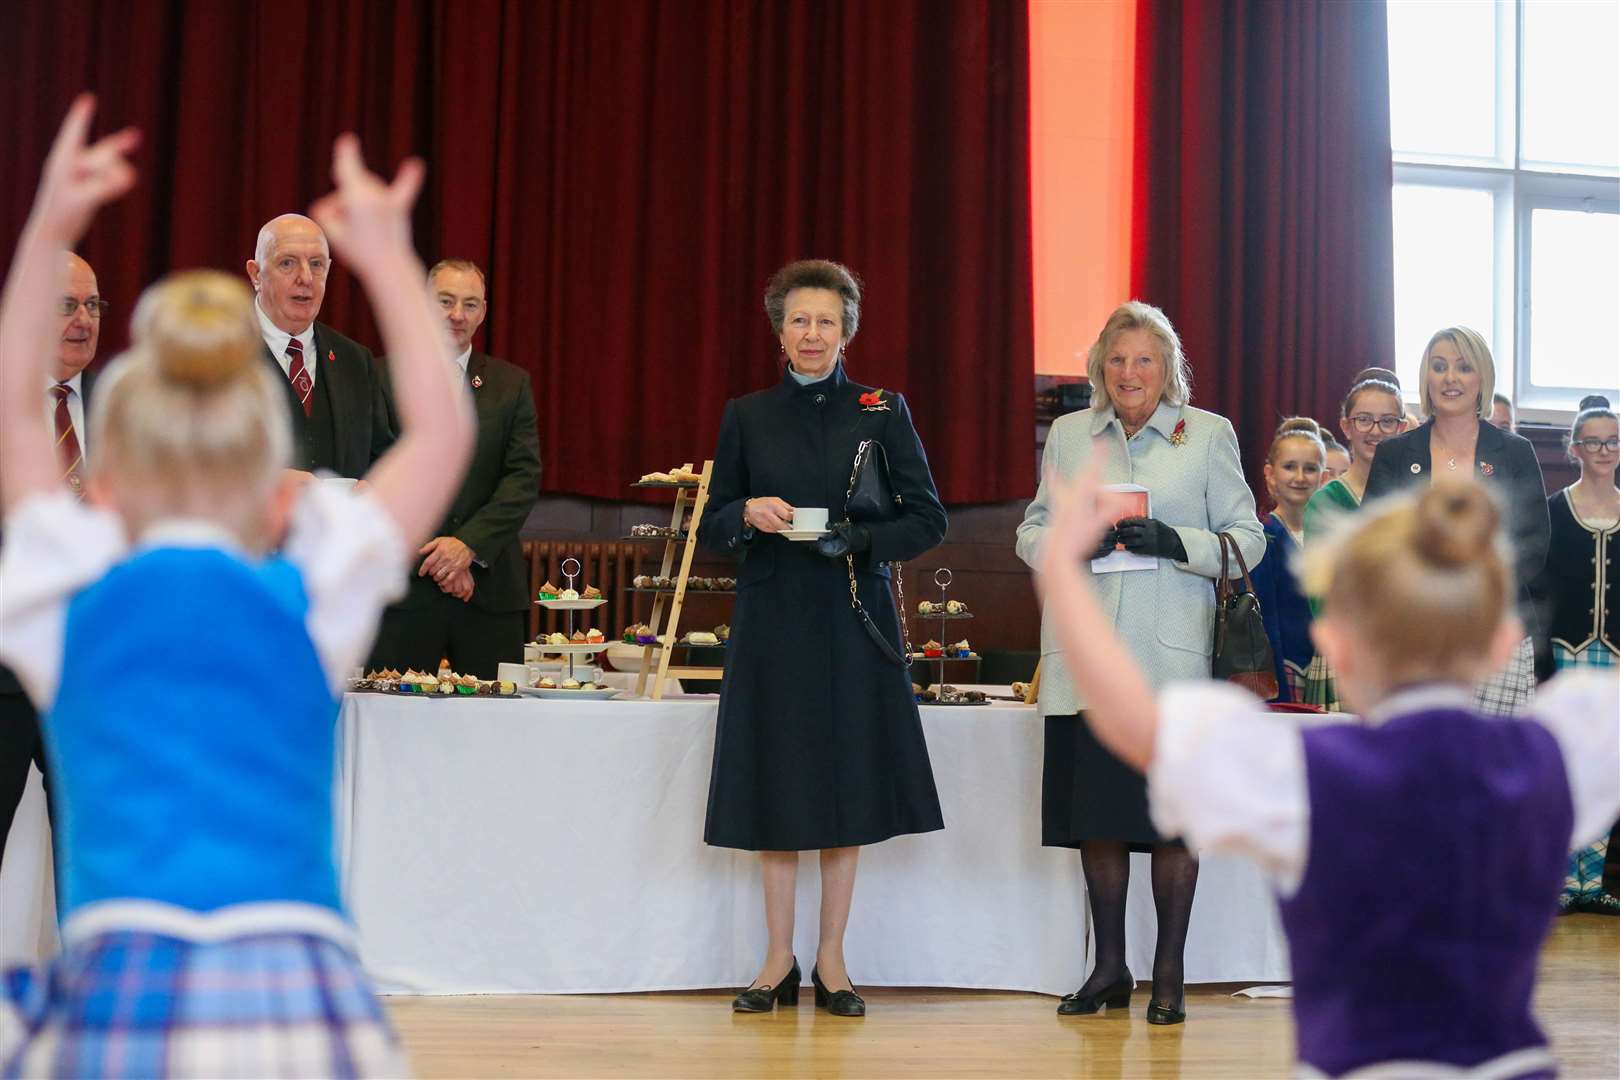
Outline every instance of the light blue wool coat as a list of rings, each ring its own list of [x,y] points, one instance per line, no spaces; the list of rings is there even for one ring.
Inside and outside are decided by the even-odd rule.
[[[1050,514],[1049,476],[1067,481],[1096,454],[1106,454],[1105,483],[1137,483],[1150,491],[1151,515],[1176,529],[1188,555],[1185,564],[1161,559],[1157,570],[1093,575],[1096,597],[1156,689],[1174,681],[1209,677],[1215,605],[1213,582],[1220,572],[1219,531],[1232,534],[1252,570],[1265,554],[1266,543],[1253,498],[1242,471],[1235,433],[1229,421],[1209,411],[1161,402],[1145,426],[1130,440],[1110,405],[1062,416],[1052,426],[1044,450],[1042,482],[1017,532],[1016,553],[1030,566],[1038,569]],[[1072,682],[1048,611],[1042,621],[1039,708],[1042,716],[1072,714],[1085,707]],[[1178,423],[1185,422],[1181,446],[1170,441]]]

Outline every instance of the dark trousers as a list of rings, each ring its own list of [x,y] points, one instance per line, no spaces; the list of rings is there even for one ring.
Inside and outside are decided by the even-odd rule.
[[[3,862],[6,843],[16,810],[24,794],[31,764],[38,765],[43,777],[46,773],[43,740],[39,729],[37,713],[25,694],[0,692],[0,866]]]
[[[452,670],[484,679],[495,679],[499,662],[522,663],[526,635],[525,612],[491,613],[440,592],[426,604],[407,608],[391,607],[385,611],[367,670],[390,668],[403,672],[408,668],[435,673],[442,658],[448,658]]]

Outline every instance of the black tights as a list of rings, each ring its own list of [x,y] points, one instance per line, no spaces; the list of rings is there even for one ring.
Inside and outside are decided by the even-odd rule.
[[[1157,940],[1153,968],[1153,999],[1180,1008],[1184,978],[1184,952],[1198,872],[1198,861],[1185,847],[1163,844],[1154,846],[1151,857],[1151,877],[1157,920]],[[1125,977],[1125,915],[1129,868],[1129,849],[1123,841],[1084,841],[1081,846],[1083,867],[1094,928],[1097,961],[1091,975],[1079,992],[1092,994]]]

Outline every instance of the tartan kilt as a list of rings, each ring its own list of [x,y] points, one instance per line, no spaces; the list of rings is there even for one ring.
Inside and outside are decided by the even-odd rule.
[[[1475,703],[1479,710],[1488,715],[1505,717],[1516,716],[1524,712],[1533,699],[1536,682],[1533,643],[1527,636],[1521,642],[1514,655],[1505,666],[1475,686]]]
[[[1584,912],[1620,915],[1620,890],[1616,886],[1613,866],[1617,849],[1620,845],[1620,822],[1617,822],[1610,836],[1572,854],[1565,885],[1559,904],[1562,912]],[[1555,669],[1559,671],[1577,668],[1611,671],[1620,666],[1615,653],[1598,642],[1591,642],[1578,653],[1558,642],[1551,645]]]
[[[1314,654],[1304,672],[1300,694],[1294,700],[1320,708],[1325,712],[1343,712],[1338,695],[1332,670],[1320,654]]]
[[[397,1077],[409,1074],[402,1049],[355,956],[343,945],[312,934],[276,932],[199,943],[146,931],[120,930],[97,934],[66,948],[42,975],[20,968],[6,973],[0,989],[0,1075],[7,1077]]]

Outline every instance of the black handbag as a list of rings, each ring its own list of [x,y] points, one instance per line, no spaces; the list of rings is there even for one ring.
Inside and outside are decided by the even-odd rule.
[[[881,443],[875,440],[863,440],[856,449],[844,510],[844,520],[856,524],[889,521],[899,516],[903,508],[903,498],[894,492],[890,478],[886,453]],[[846,557],[851,604],[872,639],[886,659],[905,668],[911,667],[912,648],[904,610],[903,579],[899,563],[889,563],[899,596],[897,610],[901,622],[905,651],[903,658],[875,624],[859,598],[853,553]]]
[[[1220,577],[1215,581],[1216,605],[1211,674],[1215,679],[1234,682],[1268,701],[1277,696],[1279,689],[1270,642],[1265,630],[1260,603],[1255,593],[1249,570],[1235,539],[1224,531],[1217,534],[1221,547]],[[1229,575],[1229,551],[1242,571],[1242,589]]]

